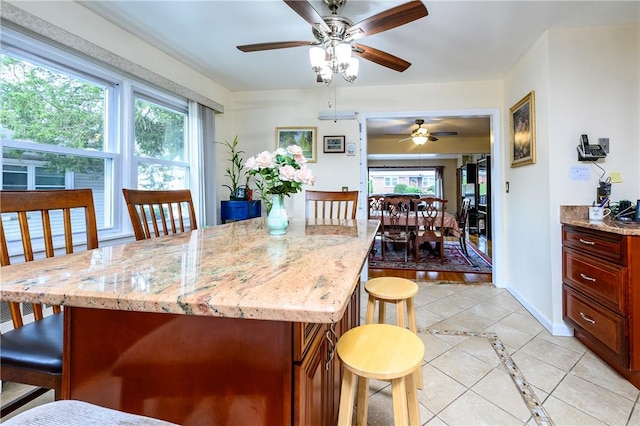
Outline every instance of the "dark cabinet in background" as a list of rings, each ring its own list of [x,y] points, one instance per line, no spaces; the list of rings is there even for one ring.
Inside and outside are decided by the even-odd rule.
[[[486,157],[477,161],[477,181],[476,179],[477,197],[478,225],[478,233],[487,237],[487,239],[491,239],[491,175],[490,156],[486,156]]]
[[[244,220],[261,216],[261,201],[259,200],[245,201],[232,200],[228,201],[221,201],[221,222],[225,223],[230,220],[236,221],[237,220]]]
[[[460,211],[462,204],[462,198],[468,198],[471,200],[468,219],[468,223],[469,233],[477,233],[478,229],[477,201],[476,182],[477,177],[476,164],[474,163],[467,163],[459,168],[457,173],[458,187],[458,200],[457,210]]]

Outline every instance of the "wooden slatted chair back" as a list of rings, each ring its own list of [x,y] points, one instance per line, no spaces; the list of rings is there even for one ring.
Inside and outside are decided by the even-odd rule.
[[[122,189],[136,239],[140,240],[186,232],[197,229],[197,224],[194,207],[190,190],[144,190]]]
[[[355,219],[359,192],[357,191],[305,191],[305,218],[312,218],[347,219]]]

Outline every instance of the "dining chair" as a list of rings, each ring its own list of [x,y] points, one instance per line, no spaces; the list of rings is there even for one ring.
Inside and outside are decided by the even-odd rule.
[[[305,193],[305,218],[355,219],[359,192],[357,191],[315,191],[307,190]]]
[[[72,253],[77,249],[94,249],[98,247],[96,217],[91,189],[63,190],[0,191],[0,264],[3,268],[22,256],[25,262],[33,261],[42,252],[47,258],[63,252]],[[0,416],[4,416],[53,388],[55,401],[60,399],[62,383],[63,313],[60,306],[45,306],[35,303],[2,302],[8,305],[12,317],[13,329],[0,334],[0,380],[30,385],[36,387],[17,399],[2,406]]]
[[[368,196],[368,220],[377,220],[382,221],[383,212],[384,204],[384,196]],[[382,224],[380,224],[376,233],[375,240],[380,239],[382,228]],[[374,240],[374,244],[371,249],[370,255],[377,253],[376,244]]]
[[[470,207],[471,200],[468,198],[463,198],[460,210],[457,215],[456,219],[457,221],[460,234],[459,237],[460,246],[464,253],[468,256],[466,241],[467,237],[467,225]]]
[[[123,193],[133,228],[136,240],[142,240],[165,235],[175,234],[197,229],[197,223],[191,193],[189,189],[179,190],[136,190],[122,188]]]
[[[395,250],[398,245],[405,245],[405,264],[408,260],[408,255],[410,248],[410,244],[414,243],[415,236],[413,228],[413,224],[410,219],[411,211],[411,206],[415,199],[409,197],[395,196],[390,197],[385,197],[382,213],[383,213],[381,224],[381,250],[383,259],[388,244],[392,244]]]
[[[431,243],[436,243],[436,249],[439,253],[441,264],[444,263],[444,251],[445,231],[444,222],[447,200],[433,197],[423,197],[415,200],[416,209],[414,217],[415,234],[414,254],[417,263],[419,259],[420,246],[424,244],[427,248],[431,250]]]

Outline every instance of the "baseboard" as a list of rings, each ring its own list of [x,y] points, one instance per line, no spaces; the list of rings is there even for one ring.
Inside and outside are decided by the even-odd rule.
[[[505,287],[523,306],[532,315],[540,322],[542,326],[554,336],[571,337],[573,336],[573,328],[563,323],[553,323],[542,313],[538,309],[532,305],[515,289],[509,286]]]

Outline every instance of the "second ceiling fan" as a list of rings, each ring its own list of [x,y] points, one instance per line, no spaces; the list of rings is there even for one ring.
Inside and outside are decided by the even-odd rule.
[[[421,127],[424,123],[424,119],[416,119],[415,122],[418,126],[408,137],[400,139],[399,142],[407,140],[411,140],[417,145],[421,145],[426,144],[427,140],[432,141],[436,141],[439,139],[434,136],[454,136],[458,133],[453,131],[437,132],[429,132],[427,128]]]
[[[358,65],[356,60],[340,59],[352,54],[396,71],[402,72],[409,67],[411,63],[386,52],[355,42],[358,39],[392,29],[429,15],[425,5],[420,1],[411,1],[379,13],[354,24],[351,20],[338,14],[338,9],[345,5],[346,0],[322,0],[331,12],[330,16],[321,16],[308,1],[284,0],[285,3],[312,26],[312,31],[315,41],[297,41],[269,42],[236,46],[242,52],[251,52],[305,46],[315,46],[323,49],[326,57],[317,60],[325,59],[325,63],[316,65],[312,56],[312,69],[316,72],[319,82],[330,82],[331,78],[326,72],[342,73],[346,80],[352,82],[356,78]],[[316,53],[321,53],[317,48]]]

